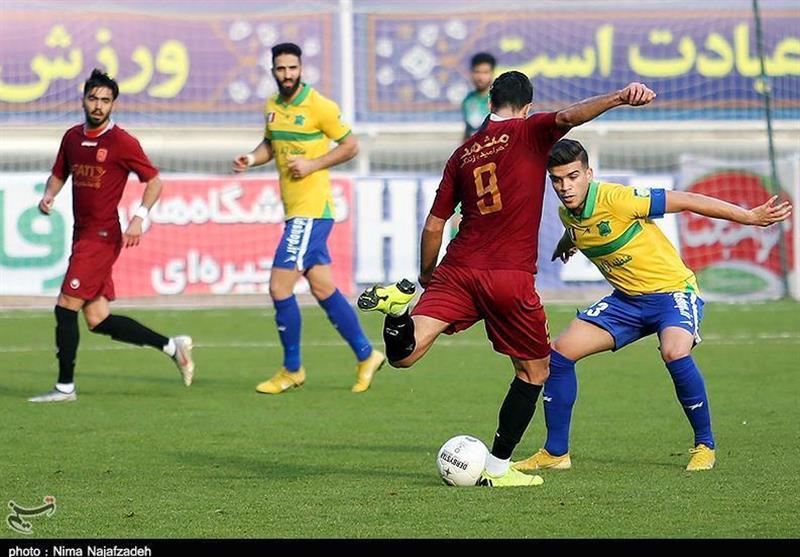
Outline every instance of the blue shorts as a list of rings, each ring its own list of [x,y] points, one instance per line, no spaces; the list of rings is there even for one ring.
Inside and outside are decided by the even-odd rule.
[[[609,332],[615,340],[615,351],[639,339],[654,333],[659,333],[667,327],[681,327],[695,336],[695,345],[701,341],[699,334],[700,324],[702,319],[704,302],[695,293],[679,292],[661,293],[630,296],[616,290],[612,294],[595,303],[584,311],[577,314],[577,318],[598,326]]]
[[[295,217],[286,221],[284,232],[277,246],[273,262],[273,268],[294,269],[305,271],[316,265],[326,265],[332,262],[327,245],[327,239],[330,234],[335,220],[329,218],[319,219],[300,217]]]

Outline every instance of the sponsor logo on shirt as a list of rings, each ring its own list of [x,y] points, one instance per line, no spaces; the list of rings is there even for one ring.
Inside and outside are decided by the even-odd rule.
[[[73,182],[76,187],[89,187],[97,189],[101,188],[101,180],[106,171],[102,166],[97,165],[77,164],[72,164],[72,170]]]

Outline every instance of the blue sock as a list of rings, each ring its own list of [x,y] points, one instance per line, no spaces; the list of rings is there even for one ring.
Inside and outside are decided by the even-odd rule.
[[[666,363],[674,384],[677,396],[694,431],[695,445],[702,443],[713,449],[714,441],[711,429],[711,423],[708,399],[703,378],[691,355]]]
[[[300,347],[301,325],[301,316],[298,304],[294,295],[282,300],[273,300],[274,305],[276,312],[275,318],[280,338],[284,351],[284,357],[283,366],[290,371],[297,371],[301,365]]]
[[[372,352],[372,347],[365,335],[361,327],[355,312],[344,296],[336,289],[333,294],[324,300],[318,301],[327,314],[328,318],[341,335],[348,343],[360,362],[368,358]]]
[[[543,402],[547,432],[547,439],[544,447],[551,455],[560,456],[568,453],[570,425],[572,410],[577,397],[577,381],[574,362],[553,349],[551,352],[549,368],[550,373],[543,390]]]

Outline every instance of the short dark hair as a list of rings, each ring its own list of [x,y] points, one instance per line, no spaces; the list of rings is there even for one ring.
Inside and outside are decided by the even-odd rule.
[[[473,69],[477,66],[483,64],[489,64],[492,69],[494,69],[496,65],[496,61],[495,57],[491,54],[486,52],[479,52],[472,56],[470,64],[470,68]]]
[[[278,44],[272,47],[272,59],[273,65],[276,58],[281,55],[286,54],[296,55],[299,59],[302,57],[302,51],[300,47],[296,44],[287,42]]]
[[[509,106],[516,110],[520,110],[526,105],[532,102],[533,96],[533,88],[530,79],[524,74],[518,71],[509,71],[502,74],[494,80],[489,92],[491,104],[494,111],[504,107]]]
[[[115,80],[106,73],[99,69],[94,68],[90,76],[85,82],[83,91],[84,97],[93,89],[99,87],[107,87],[112,91],[113,99],[116,100],[119,93],[119,87]]]
[[[568,139],[562,139],[553,146],[549,154],[547,165],[548,169],[569,164],[573,162],[580,161],[584,167],[588,167],[588,153],[579,141]]]

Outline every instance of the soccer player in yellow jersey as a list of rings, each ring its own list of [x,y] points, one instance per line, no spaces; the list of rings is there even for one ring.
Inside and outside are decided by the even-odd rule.
[[[547,437],[545,446],[529,458],[514,465],[519,471],[545,468],[566,469],[572,466],[568,451],[570,419],[577,392],[575,362],[596,353],[618,349],[655,332],[659,338],[661,356],[672,378],[678,399],[694,431],[694,444],[686,470],[710,470],[715,465],[715,445],[712,433],[708,399],[702,376],[691,355],[692,348],[700,341],[699,329],[704,307],[694,273],[685,266],[676,250],[652,220],[665,214],[687,211],[713,218],[724,219],[746,225],[767,226],[785,220],[792,212],[788,201],[775,206],[776,196],[755,208],[745,209],[717,199],[694,193],[637,188],[595,181],[586,151],[578,141],[561,139],[550,151],[548,170],[553,186],[563,205],[558,212],[566,230],[553,255],[565,262],[578,250],[590,259],[614,288],[613,293],[581,312],[552,344],[549,375],[543,392]]]
[[[358,153],[358,144],[349,127],[341,121],[339,107],[301,80],[301,48],[293,43],[281,43],[272,48],[272,74],[280,90],[265,105],[266,126],[263,140],[252,152],[234,158],[233,170],[240,173],[252,166],[263,165],[274,158],[280,175],[281,194],[285,212],[285,231],[276,249],[270,280],[270,294],[276,310],[276,322],[284,352],[283,366],[273,377],[257,386],[257,391],[266,394],[277,394],[305,383],[306,373],[301,361],[300,346],[301,316],[293,291],[297,280],[303,275],[309,281],[312,293],[326,312],[330,320],[353,350],[359,362],[353,392],[362,392],[368,389],[375,374],[385,361],[384,355],[372,347],[364,334],[354,310],[334,284],[327,243],[334,221],[334,206],[328,169],[351,159]],[[329,151],[330,141],[336,141],[339,145]]]

